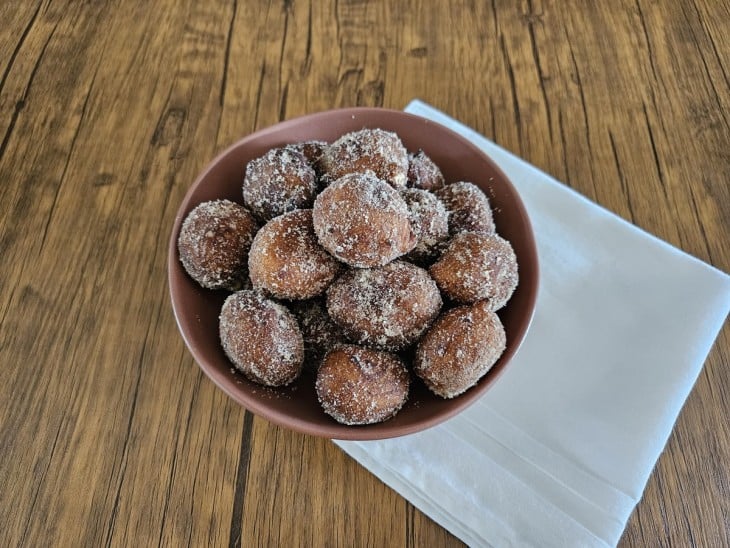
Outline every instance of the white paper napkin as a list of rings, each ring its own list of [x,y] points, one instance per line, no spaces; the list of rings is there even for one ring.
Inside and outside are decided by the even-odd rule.
[[[371,442],[336,442],[340,447],[438,523],[471,546],[615,546],[672,429],[677,416],[730,309],[730,277],[628,223],[421,101],[413,101],[405,110],[429,118],[460,133],[482,148],[505,172],[523,197],[535,230],[541,264],[541,284],[534,323],[508,370],[485,396],[457,417],[427,431],[396,439]]]

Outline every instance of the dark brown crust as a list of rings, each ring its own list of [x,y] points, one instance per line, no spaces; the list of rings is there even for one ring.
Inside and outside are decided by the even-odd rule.
[[[295,318],[285,307],[265,298],[256,292],[247,290],[234,293],[227,298],[222,307],[219,320],[220,339],[225,352],[236,368],[252,381],[271,387],[282,386],[290,383],[300,374],[304,357],[303,339]]]
[[[493,311],[503,307],[511,297],[519,282],[518,266],[516,256],[509,242],[495,234],[488,236],[476,233],[467,232],[456,235],[438,261],[430,267],[429,272],[445,296],[458,303],[471,303],[485,299]]]
[[[343,266],[319,244],[312,225],[312,209],[302,209],[289,212],[270,220],[257,234],[253,241],[249,255],[249,273],[254,288],[278,298],[291,300],[312,298],[323,293],[340,271]]]
[[[325,412],[341,423],[351,425],[371,424],[384,421],[394,416],[402,407],[407,400],[410,381],[409,374],[405,365],[397,356],[384,352],[351,345],[341,345],[327,353],[318,371],[316,383],[316,389],[319,400]]]
[[[258,227],[254,217],[243,207],[228,200],[216,200],[201,203],[192,210],[183,222],[178,239],[178,249],[181,263],[189,275],[203,287],[210,289],[219,289],[236,290],[246,286],[248,282],[247,269],[248,255],[251,244]]]
[[[488,198],[480,188],[471,183],[462,181],[447,185],[435,191],[436,196],[443,202],[449,214],[449,233],[453,235],[467,231],[491,234],[495,232],[495,226],[492,211]]]
[[[414,371],[436,395],[446,398],[453,398],[473,386],[488,372],[504,351],[506,344],[506,336],[499,317],[490,310],[488,303],[483,301],[473,305],[463,306],[449,310],[440,316],[422,338],[418,345],[414,362]]]
[[[384,266],[371,269],[352,269],[347,271],[331,285],[327,293],[327,307],[331,317],[343,330],[346,336],[354,342],[376,348],[393,351],[401,350],[416,342],[422,333],[439,313],[442,303],[441,296],[435,283],[424,269],[403,261],[394,261]]]

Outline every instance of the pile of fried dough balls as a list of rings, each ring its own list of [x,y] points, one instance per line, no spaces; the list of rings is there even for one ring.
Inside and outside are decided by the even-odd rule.
[[[394,416],[407,401],[412,374],[418,376],[435,395],[452,399],[476,384],[491,368],[506,348],[505,331],[496,312],[508,302],[518,283],[518,265],[511,244],[496,233],[489,198],[474,184],[463,181],[447,184],[438,166],[422,151],[409,154],[397,134],[379,129],[365,129],[344,135],[331,144],[314,140],[275,148],[246,165],[241,204],[222,199],[201,203],[186,216],[178,238],[179,257],[187,273],[205,289],[232,291],[222,306],[219,319],[220,339],[225,352],[237,370],[252,381],[270,387],[287,386],[306,369],[314,375],[318,399],[325,412],[340,423],[354,426],[381,422]]]

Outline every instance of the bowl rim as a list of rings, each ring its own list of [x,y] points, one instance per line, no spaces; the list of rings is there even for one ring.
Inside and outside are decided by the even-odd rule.
[[[495,161],[473,142],[450,128],[430,119],[400,110],[376,107],[347,107],[325,110],[296,117],[271,125],[241,137],[224,149],[208,162],[189,187],[179,205],[171,227],[167,261],[168,274],[167,279],[173,314],[180,334],[187,348],[200,368],[215,385],[241,406],[274,424],[301,433],[330,439],[360,441],[395,438],[425,430],[444,422],[462,412],[482,397],[504,372],[511,361],[522,345],[534,319],[540,283],[540,262],[532,223],[520,195],[512,182]],[[526,227],[523,244],[534,258],[529,285],[532,289],[527,296],[528,315],[521,323],[521,329],[514,333],[515,343],[506,349],[500,359],[502,366],[496,371],[490,370],[491,376],[488,382],[479,384],[458,397],[460,403],[437,415],[391,430],[382,428],[388,421],[374,425],[347,426],[333,421],[331,427],[313,426],[311,422],[266,406],[257,398],[248,398],[231,384],[230,379],[221,371],[207,364],[204,351],[188,335],[181,322],[180,302],[176,298],[172,272],[178,268],[177,240],[184,216],[190,208],[192,198],[201,183],[225,158],[250,141],[257,140],[264,136],[325,116],[362,116],[376,113],[380,115],[391,115],[437,126],[482,158],[511,189],[515,200],[514,206]],[[261,390],[272,390],[262,386]],[[372,426],[381,426],[371,430]]]

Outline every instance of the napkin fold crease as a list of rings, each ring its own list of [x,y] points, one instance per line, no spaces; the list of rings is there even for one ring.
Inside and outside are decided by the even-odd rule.
[[[582,196],[429,105],[415,100],[404,109],[453,129],[474,143],[496,162],[519,191],[534,227],[541,267],[541,284],[535,317],[523,345],[502,377],[484,396],[462,413],[433,429],[395,439],[366,442],[334,441],[345,451],[435,521],[471,546],[612,546],[617,543],[730,308],[730,279],[727,275],[635,227]]]

